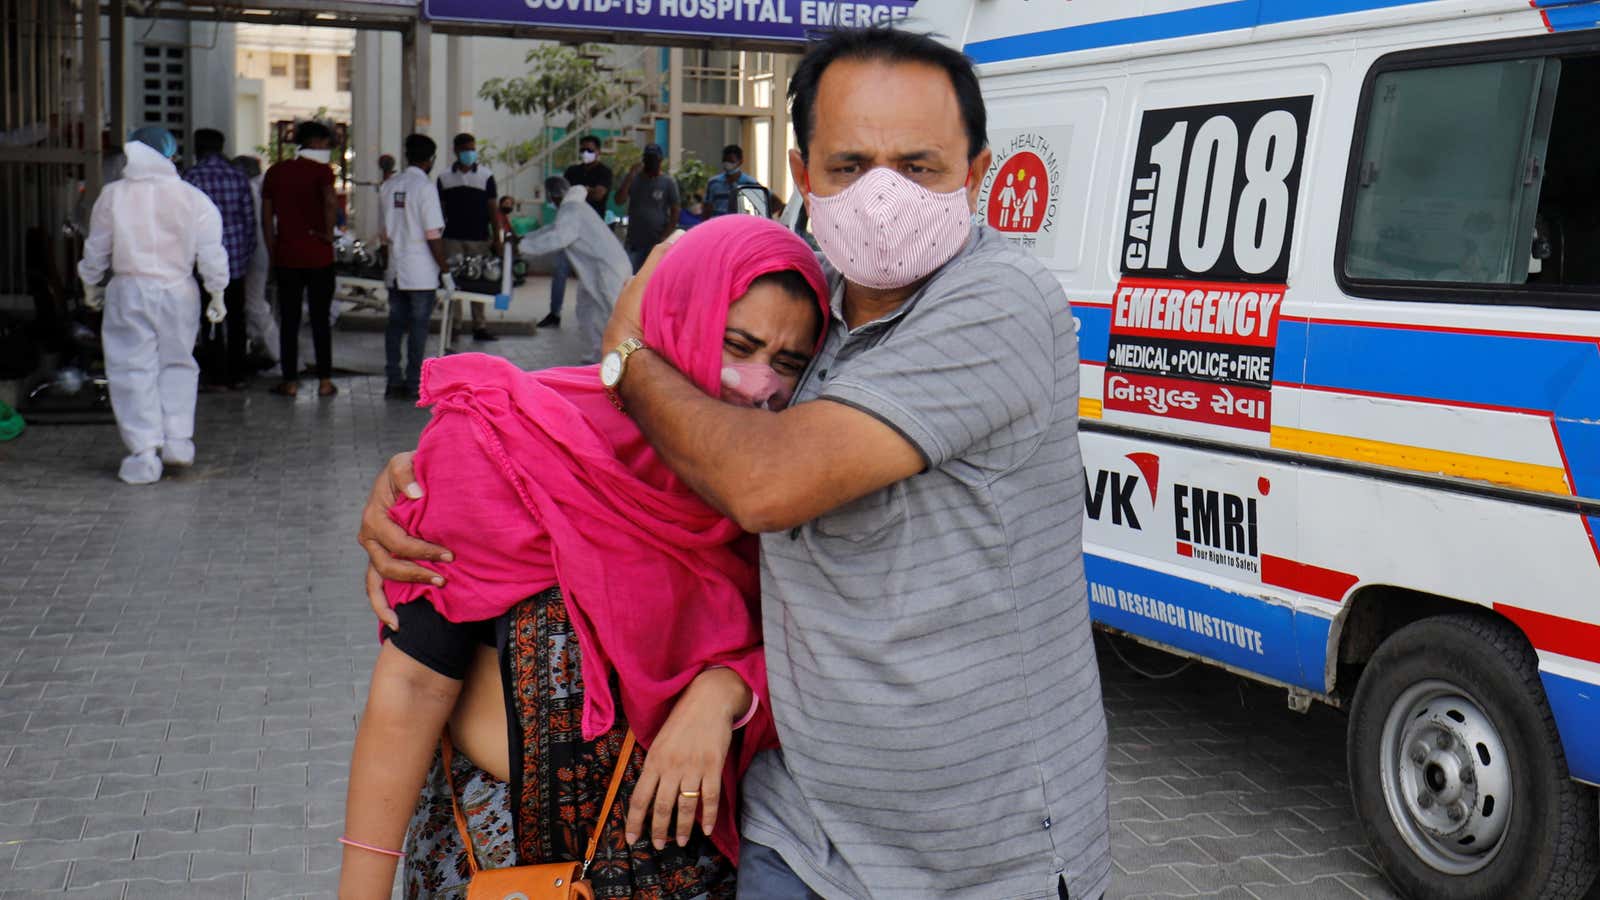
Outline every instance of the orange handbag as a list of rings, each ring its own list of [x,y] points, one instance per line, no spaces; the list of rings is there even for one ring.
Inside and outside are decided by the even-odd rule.
[[[441,740],[442,761],[450,791],[455,822],[465,847],[471,876],[466,900],[594,900],[594,892],[587,878],[587,872],[595,857],[614,801],[621,785],[635,742],[635,736],[629,728],[624,739],[609,787],[583,861],[561,862],[480,870],[466,820],[457,799],[452,770],[453,749],[447,733]]]

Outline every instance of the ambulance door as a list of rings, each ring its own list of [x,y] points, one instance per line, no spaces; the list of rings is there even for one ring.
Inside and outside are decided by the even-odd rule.
[[[1274,429],[1295,426],[1295,407],[1276,404],[1275,383],[1298,380],[1304,364],[1303,325],[1294,322],[1299,249],[1320,105],[1330,78],[1324,65],[1267,58],[1267,49],[1242,48],[1139,62],[1130,80],[1127,124],[1114,183],[1113,237],[1103,257],[1114,288],[1104,304],[1105,340],[1098,418],[1084,420],[1088,563],[1094,614],[1102,624],[1251,673],[1319,692],[1325,689],[1324,654],[1328,617],[1312,618],[1310,666],[1302,661],[1297,521],[1301,514],[1297,469],[1268,453]]]

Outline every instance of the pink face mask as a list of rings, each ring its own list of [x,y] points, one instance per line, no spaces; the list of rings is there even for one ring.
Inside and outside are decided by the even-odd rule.
[[[722,396],[724,400],[738,405],[777,410],[785,409],[792,398],[792,390],[780,375],[768,365],[747,363],[724,364],[721,372]]]
[[[959,252],[969,236],[971,215],[966,187],[947,193],[935,193],[886,168],[874,168],[837,195],[822,198],[808,191],[813,232],[827,260],[850,281],[872,289],[889,289],[907,286],[927,276]]]

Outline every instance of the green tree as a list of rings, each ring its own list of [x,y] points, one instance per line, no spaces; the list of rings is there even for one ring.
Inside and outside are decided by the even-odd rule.
[[[540,134],[530,140],[498,148],[498,158],[514,166],[523,166],[545,153],[556,141],[550,136],[553,127],[577,127],[609,112],[621,112],[636,96],[631,79],[600,68],[596,60],[597,51],[593,45],[572,46],[551,44],[532,48],[524,58],[530,70],[522,76],[490,79],[481,85],[478,95],[494,106],[517,115],[539,115],[543,126]]]

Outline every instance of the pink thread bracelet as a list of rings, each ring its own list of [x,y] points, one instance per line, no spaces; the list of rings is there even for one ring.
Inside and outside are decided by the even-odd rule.
[[[396,858],[403,858],[403,853],[393,850],[378,847],[355,841],[343,836],[337,840],[341,844]]]

